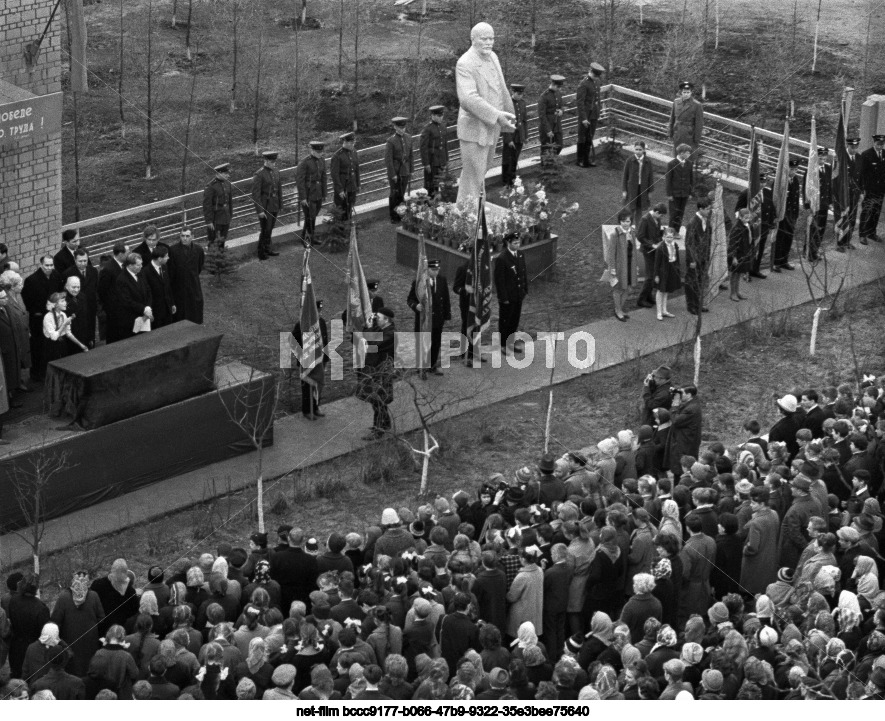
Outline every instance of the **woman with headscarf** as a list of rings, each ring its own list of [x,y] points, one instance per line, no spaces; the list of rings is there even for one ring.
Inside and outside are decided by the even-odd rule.
[[[666,662],[672,659],[678,659],[680,655],[678,648],[678,638],[674,629],[666,624],[659,627],[655,644],[645,660],[651,676],[657,680],[659,684],[664,685],[664,678],[663,667]]]
[[[98,650],[90,661],[87,677],[87,698],[94,699],[98,691],[106,689],[115,693],[118,699],[132,699],[132,686],[138,678],[138,668],[132,656],[128,651],[128,645],[125,641],[125,629],[119,625],[113,625],[107,631],[102,641],[103,647]]]
[[[511,644],[511,659],[524,659],[525,651],[530,648],[540,646],[536,630],[532,622],[526,621],[521,624],[518,629],[515,640]],[[546,651],[542,645],[542,651],[546,657]]]
[[[526,621],[530,621],[536,630],[543,627],[543,593],[544,575],[538,564],[541,560],[542,554],[538,546],[534,545],[523,549],[521,554],[522,566],[512,583],[506,597],[509,604],[507,626],[506,631],[512,637],[517,637],[521,625]]]
[[[33,684],[47,673],[50,668],[50,660],[58,653],[60,644],[64,646],[59,637],[59,627],[50,621],[44,625],[39,638],[27,647],[22,667],[21,677],[33,688]]]
[[[856,558],[855,562],[855,566],[849,586],[854,585],[858,596],[865,599],[872,605],[876,598],[879,593],[880,589],[878,569],[873,557],[861,555]]]
[[[50,621],[49,609],[37,596],[37,582],[34,574],[26,573],[18,583],[16,593],[9,599],[7,610],[11,630],[8,659],[12,677],[22,678],[22,667],[28,646],[39,639],[46,623]]]
[[[121,558],[113,562],[108,576],[97,579],[92,583],[91,590],[97,594],[105,615],[98,627],[99,634],[103,636],[112,625],[119,625],[125,627],[127,620],[139,612],[139,600],[134,587],[134,575],[129,570],[126,561]]]
[[[752,683],[759,687],[762,700],[777,700],[780,694],[775,683],[773,670],[769,663],[754,657],[749,657],[743,664],[745,683]]]
[[[569,588],[567,615],[571,634],[584,633],[585,629],[583,611],[584,599],[586,591],[586,585],[595,551],[595,545],[590,536],[589,522],[580,521],[568,521],[563,524],[563,533],[566,539],[569,562],[574,567]]]
[[[237,665],[235,672],[237,682],[244,678],[251,680],[256,686],[258,698],[263,696],[264,691],[272,686],[271,678],[274,670],[267,658],[267,649],[263,638],[255,637],[250,641],[245,659]]]
[[[616,671],[612,666],[604,665],[598,671],[593,685],[599,696],[600,700],[624,700],[624,696],[620,692],[618,688]]]
[[[756,598],[755,607],[755,615],[759,622],[764,625],[770,626],[776,629],[780,628],[777,611],[771,599],[766,594],[761,594]]]
[[[600,530],[600,542],[590,566],[587,580],[584,607],[584,617],[591,617],[595,611],[602,611],[611,616],[617,616],[623,601],[626,569],[626,559],[619,546],[617,533],[614,528],[607,526]]]
[[[672,566],[670,560],[666,558],[658,558],[653,564],[651,573],[655,582],[652,594],[661,603],[661,622],[676,626],[678,618],[678,597],[672,579]]]
[[[84,571],[79,571],[74,574],[69,588],[61,591],[51,614],[51,620],[59,628],[59,636],[68,646],[71,653],[71,658],[66,668],[67,672],[76,676],[86,676],[91,657],[100,647],[98,628],[105,614],[98,596],[95,592],[89,589],[89,575]]]
[[[679,506],[673,499],[665,499],[661,505],[661,522],[658,531],[659,534],[670,534],[677,540],[677,551],[681,550],[683,539],[683,530],[680,518]]]
[[[812,585],[813,589],[824,597],[828,605],[830,610],[834,609],[838,603],[839,585],[839,581],[841,573],[838,567],[834,565],[824,565],[818,572],[814,578]]]
[[[167,603],[160,609],[158,618],[155,622],[155,629],[159,636],[164,637],[174,628],[174,622],[175,610],[180,606],[187,605],[186,599],[187,591],[186,586],[181,582],[170,583]],[[191,613],[195,610],[191,606]]]
[[[615,480],[615,474],[617,466],[616,457],[619,447],[617,439],[613,437],[609,437],[597,443],[598,454],[595,463],[595,472],[599,474],[603,485],[613,485]]]
[[[253,576],[253,582],[247,585],[243,590],[243,598],[251,600],[252,595],[257,588],[262,588],[269,594],[269,607],[281,608],[281,590],[279,584],[270,577],[270,562],[264,559],[256,561]]]
[[[857,594],[844,590],[840,593],[837,607],[832,614],[837,623],[838,637],[850,648],[855,649],[864,634],[861,627],[862,620],[862,614]]]

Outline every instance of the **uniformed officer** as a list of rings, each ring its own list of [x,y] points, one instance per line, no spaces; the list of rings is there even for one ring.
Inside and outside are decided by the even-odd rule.
[[[592,62],[587,75],[579,85],[576,100],[578,116],[578,136],[576,165],[583,167],[594,167],[595,149],[593,141],[600,113],[600,79],[605,69],[600,63]]]
[[[838,199],[834,194],[833,201],[834,216],[838,224],[843,212],[848,212],[849,231],[837,242],[836,250],[842,252],[857,248],[850,242],[857,220],[857,216],[861,193],[860,164],[860,159],[857,152],[860,144],[860,138],[855,137],[846,139],[847,161],[847,166],[849,182],[849,205],[847,209],[840,207]]]
[[[385,146],[385,162],[390,190],[389,197],[389,211],[391,223],[398,224],[401,219],[394,209],[403,202],[410,182],[413,165],[413,158],[412,137],[406,133],[407,118],[399,116],[392,119],[394,133],[388,137]]]
[[[434,375],[443,375],[439,362],[442,332],[445,322],[451,320],[450,296],[446,277],[440,274],[440,260],[431,259],[427,261],[431,299],[431,328],[429,370]],[[421,314],[425,309],[420,302],[416,290],[416,284],[413,279],[407,299],[407,303],[415,314],[415,333],[421,333]],[[420,377],[426,381],[428,368],[420,368]]]
[[[304,215],[303,234],[302,240],[306,246],[313,245],[321,245],[315,237],[315,223],[326,195],[326,166],[323,154],[325,142],[315,140],[309,142],[310,153],[298,165],[296,169],[296,183],[299,200]]]
[[[266,151],[262,153],[264,160],[264,166],[253,176],[252,191],[252,198],[260,223],[260,232],[257,251],[259,260],[265,260],[270,256],[278,256],[278,252],[272,251],[271,238],[278,214],[282,209],[282,190],[280,176],[276,168],[276,162],[279,154],[275,151]]]
[[[801,182],[799,178],[799,170],[800,162],[796,157],[789,160],[789,174],[785,213],[784,217],[779,223],[773,251],[772,266],[772,271],[778,273],[784,270],[794,270],[795,266],[789,262],[789,255],[791,250],[800,208]]]
[[[693,83],[684,81],[679,84],[680,95],[674,100],[669,121],[669,137],[673,143],[675,156],[679,145],[684,144],[691,146],[693,151],[697,150],[701,142],[704,120],[702,104],[693,97]]]
[[[351,217],[360,187],[360,171],[359,158],[355,148],[355,133],[349,132],[340,136],[341,146],[333,155],[330,162],[335,206],[342,209],[342,220],[348,221]]]
[[[877,235],[877,228],[885,196],[885,134],[877,134],[872,136],[873,146],[860,154],[860,179],[861,187],[864,197],[861,212],[859,229],[860,243],[866,245],[870,239],[875,242],[882,242],[882,238]]]
[[[505,186],[512,187],[517,171],[519,158],[522,148],[528,137],[527,111],[524,96],[525,85],[513,83],[510,85],[515,117],[513,122],[515,129],[511,132],[502,132],[502,181]]]
[[[537,104],[537,108],[539,127],[539,137],[541,144],[541,153],[551,152],[557,155],[561,152],[563,144],[562,119],[563,111],[562,93],[561,91],[565,78],[559,74],[550,75],[550,84],[548,88],[541,96]]]
[[[207,231],[207,240],[210,247],[217,240],[222,248],[226,241],[230,224],[233,214],[233,205],[232,186],[230,180],[230,163],[223,163],[214,167],[215,175],[214,179],[205,187],[203,197],[203,213]]]
[[[447,129],[444,123],[445,106],[440,105],[430,107],[431,122],[424,127],[420,136],[420,153],[424,174],[424,186],[431,197],[435,197],[439,190],[439,185],[448,162],[448,152]]]
[[[818,174],[818,180],[820,193],[819,208],[813,219],[811,231],[807,240],[805,250],[807,259],[812,262],[818,259],[820,245],[823,239],[827,224],[829,208],[832,202],[832,166],[828,163],[829,157],[829,149],[820,145],[816,151],[819,159]]]

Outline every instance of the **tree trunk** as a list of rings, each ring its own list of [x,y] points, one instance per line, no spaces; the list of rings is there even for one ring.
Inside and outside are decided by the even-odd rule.
[[[303,27],[306,22],[307,14],[307,0],[302,0],[302,9],[300,19],[301,26]]]
[[[260,90],[261,74],[263,54],[263,45],[264,33],[262,28],[259,34],[257,64],[254,103],[253,119],[252,138],[256,154],[258,154],[258,138],[260,105]],[[295,97],[298,97],[297,82],[296,84]],[[296,70],[296,79],[297,77],[297,68]],[[297,29],[296,31],[296,39],[297,37]]]
[[[193,0],[189,0],[188,7],[187,23],[185,43],[186,47],[186,57],[189,63],[192,61],[191,46],[191,26],[192,20]]]
[[[120,0],[119,11],[120,9],[119,17],[120,21],[119,30],[119,56],[118,79],[118,92],[119,114],[121,126],[121,137],[125,139],[125,122],[123,92],[124,64],[124,21],[123,0]]]
[[[343,48],[344,26],[344,0],[341,0],[340,4],[339,31],[338,76],[339,83],[343,85]]]
[[[232,46],[232,83],[230,93],[230,101],[229,112],[234,113],[236,109],[237,76],[238,54],[238,6],[239,0],[232,0],[232,6],[233,18],[232,27],[233,31]]]
[[[74,196],[75,194],[74,211],[75,221],[79,222],[81,218],[80,213],[81,209],[80,188],[79,161],[79,127],[78,104],[78,92],[72,91],[73,125],[74,173],[75,179]]]
[[[422,465],[422,470],[420,488],[420,494],[424,495],[427,491],[429,473],[430,453],[430,438],[428,430],[426,428],[423,430],[424,450]]]
[[[172,29],[177,27],[177,4],[178,0],[173,0],[171,24]]]
[[[530,45],[533,52],[536,48],[536,23],[537,7],[536,9],[537,0],[531,0],[531,43]]]
[[[411,92],[410,105],[410,117],[415,119],[416,109],[416,102],[418,85],[420,78],[422,44],[423,32],[423,18],[419,18],[418,25],[417,50],[416,49],[417,59],[414,66],[414,75]]]
[[[187,112],[186,129],[184,141],[184,150],[181,176],[180,193],[183,197],[186,193],[187,175],[187,170],[189,154],[189,142],[196,81],[196,72],[192,76],[192,81]],[[185,227],[187,223],[187,211],[185,202],[182,200],[182,227]]]
[[[146,164],[145,179],[152,179],[152,113],[153,111],[152,102],[152,4],[153,0],[148,0],[147,55],[147,66],[146,89],[147,93],[146,116],[146,135],[145,158]]]
[[[264,488],[263,475],[263,439],[258,445],[257,452],[258,456],[257,458],[258,472],[256,486],[256,497],[258,521],[258,529],[259,533],[265,533],[265,523],[263,505]]]
[[[719,0],[715,0],[715,36],[714,49],[718,50],[719,45],[720,29],[720,11]]]
[[[553,392],[551,388],[549,394],[548,407],[546,417],[544,444],[544,453],[548,453],[549,447],[550,434],[553,406]]]
[[[355,25],[354,42],[354,88],[352,98],[353,132],[358,132],[358,120],[357,115],[359,82],[359,24],[360,0],[354,0]]]

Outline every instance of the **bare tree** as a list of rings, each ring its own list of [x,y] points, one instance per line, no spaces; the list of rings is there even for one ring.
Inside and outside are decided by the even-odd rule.
[[[181,175],[180,193],[183,197],[187,191],[187,172],[189,156],[189,146],[191,125],[195,93],[197,74],[195,70],[192,73],[191,86],[190,90],[183,148],[183,155]],[[181,220],[183,228],[187,223],[187,214],[186,203],[182,200],[182,218]]]
[[[264,47],[264,25],[261,21],[259,33],[257,59],[255,88],[254,95],[253,124],[252,139],[256,156],[259,152],[258,143],[259,122],[260,110],[260,98],[261,76]],[[297,76],[297,28],[296,30],[296,78]],[[296,97],[298,97],[296,89]]]
[[[177,12],[178,0],[173,0],[172,5],[171,27],[176,29],[177,25]]]
[[[193,0],[189,0],[185,41],[186,57],[189,62],[192,61],[191,44],[191,30],[193,10]]]
[[[21,461],[17,461],[13,467],[12,485],[14,498],[25,524],[24,528],[11,531],[29,545],[32,555],[33,571],[39,582],[41,570],[41,545],[46,523],[46,493],[54,477],[60,472],[68,467],[69,452],[41,451],[27,457]]]
[[[147,21],[147,50],[146,73],[146,91],[147,95],[146,112],[146,132],[145,159],[146,166],[145,179],[152,179],[152,128],[153,116],[152,77],[153,76],[152,59],[152,20],[153,0],[148,0]]]
[[[119,107],[119,112],[121,127],[121,137],[125,139],[125,121],[123,91],[124,65],[125,52],[124,54],[124,11],[123,0],[120,0],[119,7],[119,52],[118,75],[118,86],[117,90]]]
[[[357,112],[359,84],[359,60],[360,0],[354,0],[354,87],[352,97],[353,131],[358,132],[358,121]]]
[[[80,191],[79,140],[79,127],[78,96],[77,85],[73,82],[71,87],[73,122],[74,177],[74,211],[75,221],[79,221],[81,208]],[[72,41],[70,16],[66,11],[66,26],[68,45],[70,49]],[[69,52],[69,60],[70,70],[72,77],[76,69],[74,59],[74,54]]]

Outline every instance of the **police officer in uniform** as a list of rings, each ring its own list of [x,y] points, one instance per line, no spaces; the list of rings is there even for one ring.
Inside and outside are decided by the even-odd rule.
[[[872,136],[873,146],[860,154],[860,176],[861,186],[864,196],[861,212],[859,229],[860,243],[866,245],[870,239],[875,242],[883,242],[876,232],[885,196],[885,134],[877,134]]]
[[[342,210],[342,220],[350,220],[360,187],[360,168],[358,155],[355,149],[355,133],[350,132],[340,136],[341,146],[333,155],[330,162],[334,197],[334,204]]]
[[[303,234],[303,241],[306,246],[313,245],[322,245],[315,240],[315,223],[326,194],[326,166],[323,154],[325,143],[315,140],[309,142],[310,153],[298,165],[296,169],[296,183],[299,200],[304,215]]]
[[[860,144],[860,138],[854,137],[846,139],[847,161],[847,166],[849,182],[849,207],[845,209],[838,205],[838,199],[834,195],[833,202],[834,216],[837,222],[841,217],[843,212],[848,212],[849,232],[838,241],[836,248],[837,252],[845,252],[849,249],[857,248],[850,241],[857,222],[857,216],[861,193],[860,160],[857,151]]]
[[[260,231],[257,252],[259,260],[265,260],[270,256],[276,256],[280,254],[272,249],[271,238],[278,214],[282,209],[282,187],[279,173],[276,169],[276,162],[279,154],[275,151],[266,151],[262,153],[264,160],[264,166],[253,176],[252,191],[252,198],[260,223]]]
[[[499,316],[498,326],[502,353],[516,348],[518,342],[509,343],[511,336],[518,331],[523,301],[528,292],[528,278],[524,253],[520,252],[521,239],[517,233],[511,233],[504,236],[506,248],[497,255],[494,262],[493,279],[498,302]]]
[[[673,144],[675,157],[678,146],[684,143],[692,147],[693,152],[697,150],[700,145],[702,135],[704,118],[702,104],[694,98],[692,93],[694,86],[691,82],[684,81],[679,84],[680,95],[673,102],[669,124],[669,136]]]
[[[217,240],[220,246],[224,247],[233,213],[233,205],[232,186],[230,180],[230,163],[223,163],[214,167],[215,177],[204,189],[203,200],[203,213],[207,231],[207,240],[210,247]]]
[[[394,209],[404,201],[409,184],[413,167],[413,158],[412,137],[406,133],[407,118],[399,116],[392,119],[392,123],[395,131],[387,140],[385,146],[385,162],[390,190],[389,199],[389,211],[391,223],[398,224],[401,219]]]
[[[526,103],[523,96],[525,88],[523,84],[510,84],[515,118],[513,122],[515,128],[513,132],[502,132],[502,184],[508,187],[512,186],[515,178],[519,159],[523,145],[527,141],[528,131]]]
[[[587,75],[582,81],[578,87],[576,100],[578,116],[578,135],[576,164],[581,167],[594,167],[595,149],[593,143],[595,132],[600,114],[600,96],[599,91],[600,79],[605,70],[600,63],[592,62]]]
[[[806,243],[805,253],[810,262],[818,261],[820,245],[823,239],[827,224],[829,207],[832,203],[832,166],[828,163],[829,155],[828,148],[821,146],[816,150],[819,159],[818,174],[818,180],[820,192],[819,208],[813,219],[812,228]],[[806,209],[810,206],[806,202]]]
[[[541,144],[541,154],[551,152],[557,155],[561,152],[563,144],[562,119],[563,111],[562,93],[561,91],[565,78],[559,74],[550,75],[550,86],[541,96],[537,104],[537,108],[539,127],[539,137]]]
[[[431,197],[435,197],[439,190],[439,185],[448,162],[447,128],[444,124],[444,118],[445,108],[441,104],[430,107],[431,122],[424,127],[420,136],[420,153],[424,174],[424,186]]]
[[[440,260],[431,259],[427,262],[430,280],[431,306],[431,334],[430,361],[430,372],[436,375],[444,375],[439,366],[439,356],[441,345],[441,337],[444,324],[451,319],[450,296],[446,277],[440,274]],[[406,302],[415,314],[415,333],[419,333],[421,329],[421,313],[424,309],[417,296],[415,281],[413,280]],[[420,373],[421,378],[426,380],[427,368],[421,368]]]

